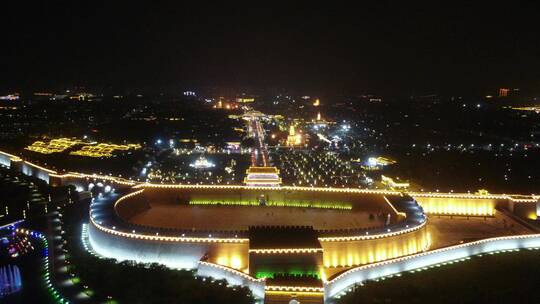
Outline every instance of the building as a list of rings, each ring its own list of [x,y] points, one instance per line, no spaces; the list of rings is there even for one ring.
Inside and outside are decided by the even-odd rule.
[[[191,167],[197,169],[205,169],[214,168],[215,166],[215,164],[209,161],[203,156],[201,155],[197,160],[189,165]]]
[[[297,134],[295,129],[294,125],[291,124],[289,130],[289,134],[286,141],[286,146],[292,147],[301,145],[304,143],[304,139],[302,135],[301,134]]]
[[[244,181],[246,185],[251,186],[279,186],[282,182],[279,174],[279,170],[275,167],[257,167],[251,166],[246,172],[246,177]]]
[[[236,98],[236,102],[241,103],[251,103],[255,101],[255,98],[250,97],[248,98],[244,97],[242,98]]]
[[[319,127],[325,127],[329,125],[335,124],[335,122],[327,120],[323,118],[320,112],[318,112],[316,118],[311,121],[310,123],[314,126],[318,128]]]
[[[340,189],[320,188],[225,186],[144,184],[116,199],[109,200],[104,204],[91,204],[88,238],[93,250],[107,257],[149,263],[160,263],[173,268],[187,268],[196,270],[199,276],[211,276],[217,279],[225,277],[230,284],[248,286],[259,299],[277,293],[290,295],[308,291],[322,298],[326,280],[358,266],[422,252],[430,247],[430,239],[426,227],[426,216],[416,201],[410,197],[391,192],[374,193],[357,189]],[[369,220],[371,212],[382,214],[375,220]],[[353,219],[360,222],[352,228],[347,224]],[[166,221],[172,213],[177,214],[174,221]],[[268,170],[257,168],[257,172]],[[322,215],[326,222],[320,220]]]
[[[391,189],[400,190],[407,190],[410,186],[411,185],[407,182],[398,182],[396,181],[392,178],[382,175],[381,176],[381,183],[387,186]]]
[[[366,162],[362,167],[363,169],[368,170],[379,170],[384,167],[390,165],[392,165],[398,163],[394,160],[389,158],[383,157],[369,157]]]
[[[506,88],[500,88],[499,91],[499,97],[507,97],[510,91],[510,89]]]

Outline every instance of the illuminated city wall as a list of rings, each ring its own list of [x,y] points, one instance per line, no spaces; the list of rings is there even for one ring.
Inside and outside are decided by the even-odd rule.
[[[49,183],[53,186],[64,186],[71,185],[76,187],[77,191],[84,191],[89,190],[89,187],[91,184],[96,185],[100,183],[104,185],[109,185],[113,188],[117,190],[122,189],[127,189],[132,187],[136,182],[115,177],[101,175],[91,174],[93,175],[78,173],[71,172],[64,174],[49,174],[50,179]]]
[[[532,203],[526,202],[514,203],[516,202],[510,202],[509,205],[509,210],[514,214],[522,218],[528,219],[531,220],[537,220],[538,216],[539,216],[538,209],[540,205],[540,204],[536,202]]]
[[[0,151],[0,165],[7,166],[5,167],[10,167],[11,165],[11,155]]]
[[[278,188],[232,187],[214,188],[210,187],[206,188],[191,187],[173,188],[141,187],[145,189],[144,194],[151,203],[168,204],[174,204],[180,201],[187,202],[191,200],[196,201],[221,201],[258,202],[262,195],[266,201],[285,202],[327,202],[330,204],[343,204],[357,210],[368,210],[366,211],[389,213],[395,216],[395,212],[389,205],[381,194],[336,192],[314,190],[297,190]]]
[[[491,238],[430,251],[383,262],[362,266],[349,270],[329,281],[324,283],[325,303],[335,303],[335,297],[344,293],[352,286],[367,280],[371,280],[390,275],[411,270],[465,258],[471,256],[495,251],[508,250],[512,250],[522,248],[535,248],[540,247],[540,234],[533,235],[525,235]]]
[[[123,219],[128,220],[134,216],[150,208],[149,202],[147,200],[142,194],[138,195],[135,195],[123,200],[118,200],[114,207],[117,215]]]
[[[334,237],[329,236],[318,238],[324,250],[323,257],[323,266],[330,268],[340,268],[335,271],[342,271],[346,267],[365,264],[414,253],[424,250],[430,245],[424,223],[419,226],[393,232],[388,231],[376,232],[383,235],[364,235],[365,231],[361,231],[362,235],[341,237],[339,231],[335,232],[338,236]],[[176,204],[186,196],[190,198],[218,193],[220,198],[240,197],[242,199],[251,198],[256,199],[260,194],[276,196],[279,190],[266,190],[245,188],[233,189],[175,189],[145,188],[126,196],[116,202],[115,209],[118,216],[128,221],[132,217],[147,209],[156,202],[160,204]],[[212,247],[205,247],[193,254],[191,265],[207,253],[210,261],[238,269],[247,270],[248,266],[247,256],[248,244],[243,244],[239,247],[225,243],[221,244],[217,243]],[[386,210],[392,214],[396,212],[380,194],[377,198],[372,195],[359,194],[350,202],[356,202],[364,207],[369,206],[373,211]],[[148,261],[157,262],[157,253],[150,253],[153,257],[143,254],[131,253],[133,259],[143,262],[146,257]],[[327,200],[346,200],[347,193],[332,193],[322,196]],[[118,253],[114,250],[103,254],[111,257],[111,253],[117,258],[124,255],[124,252]],[[299,194],[295,193],[295,198],[308,198],[309,191],[303,191]],[[113,243],[103,246],[104,250],[113,250],[110,248],[121,245]],[[320,198],[317,191],[313,191],[310,196]],[[135,243],[146,242],[135,239]],[[170,261],[159,261],[169,265]],[[122,245],[122,250],[126,250],[127,246]],[[162,243],[157,238],[156,243]],[[201,247],[199,243],[194,247]],[[369,198],[363,201],[364,196]],[[139,247],[137,250],[145,251]],[[329,273],[335,270],[330,269]],[[99,252],[99,247],[95,250]]]
[[[428,248],[430,243],[429,237],[427,232],[426,225],[422,225],[421,227],[415,230],[392,236],[369,239],[349,240],[345,237],[339,237],[332,241],[331,238],[318,238],[323,248],[323,265],[327,268],[327,273],[330,274],[343,270],[343,267],[347,267],[366,264],[420,252]]]
[[[449,197],[435,197],[413,196],[417,202],[421,205],[425,213],[429,214],[452,215],[488,216],[493,216],[495,212],[495,208],[498,206],[502,206],[507,204],[506,200],[491,198],[471,198]]]
[[[49,173],[54,172],[52,171],[47,169],[27,162],[25,161],[21,161],[19,162],[14,162],[12,163],[12,167],[16,168],[25,175],[35,177],[44,181],[49,184]]]
[[[9,167],[26,175],[35,177],[40,179],[49,184],[49,174],[54,172],[54,171],[34,164],[27,161],[24,161],[20,158],[14,155],[4,152],[0,151],[0,164]]]
[[[321,249],[317,250],[306,250],[303,252],[287,252],[287,249],[278,249],[273,252],[257,252],[253,250],[250,253],[250,274],[256,278],[269,277],[273,277],[280,274],[320,276],[320,272],[323,267],[322,263],[323,257],[323,253]]]
[[[54,186],[64,186],[71,185],[76,187],[77,191],[84,191],[88,190],[88,180],[87,180],[83,178],[66,175],[56,175],[52,174],[50,177],[50,184]]]
[[[239,285],[248,287],[252,292],[255,297],[259,299],[264,299],[265,295],[265,279],[256,279],[244,273],[219,265],[212,263],[204,262],[200,262],[197,269],[197,275],[200,276],[211,277],[215,279],[225,279],[229,284],[234,285]]]
[[[160,263],[172,268],[180,268],[195,269],[203,256],[208,255],[208,261],[214,263],[223,265],[245,271],[248,269],[248,249],[249,245],[247,242],[241,243],[199,242],[180,241],[176,242],[172,241],[148,240],[141,238],[128,237],[120,235],[115,235],[98,228],[92,221],[89,227],[89,240],[92,247],[98,254],[111,258],[122,260],[131,260],[144,263]]]
[[[370,263],[405,255],[416,253],[426,249],[430,245],[425,224],[393,233],[384,231],[382,236],[372,235],[364,235],[364,230],[360,236],[344,237],[323,237],[319,238],[324,251],[323,256],[323,265],[328,268],[337,268],[328,270],[328,272],[342,271],[344,267],[348,267]],[[189,199],[214,196],[221,199],[255,199],[262,193],[269,196],[277,197],[279,190],[226,189],[178,189],[148,188],[144,187],[144,191],[116,203],[116,211],[118,215],[126,220],[145,210],[151,205],[156,203],[163,204],[175,204],[184,199]],[[217,264],[225,265],[242,270],[245,264],[245,253],[221,251],[219,245],[211,256]],[[356,198],[363,207],[369,206],[373,210],[386,210],[395,214],[393,209],[381,195],[376,198],[372,195],[367,195],[368,199],[363,201],[364,194],[359,194]],[[304,191],[299,194],[294,192],[294,199],[301,198],[315,197],[320,199],[318,191]],[[348,194],[344,193],[325,194],[323,199],[344,201]],[[356,202],[355,197],[351,195],[350,202]],[[289,192],[286,197],[291,197]]]

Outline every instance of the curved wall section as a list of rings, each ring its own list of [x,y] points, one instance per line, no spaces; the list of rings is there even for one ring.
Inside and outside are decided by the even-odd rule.
[[[328,236],[320,237],[319,240],[324,251],[323,263],[327,270],[328,275],[341,271],[344,267],[348,267],[371,263],[416,253],[427,250],[430,245],[430,238],[426,228],[427,219],[421,207],[413,198],[406,197],[384,197],[388,204],[393,207],[396,213],[401,215],[405,220],[384,227],[379,229],[373,229],[366,231],[362,234],[350,236]]]
[[[89,223],[89,240],[92,247],[96,252],[104,256],[122,261],[125,260],[131,260],[143,263],[160,263],[172,268],[195,269],[203,256],[208,255],[209,260],[217,263],[230,264],[240,269],[247,269],[247,263],[248,243],[221,243],[199,242],[187,242],[181,241],[177,242],[153,240],[147,240],[140,238],[132,238],[111,234],[96,227],[92,221]]]
[[[127,200],[118,200],[114,206],[116,214],[122,218],[129,221],[132,217],[150,208],[150,204],[149,203],[144,196],[140,195],[136,195],[131,197]]]
[[[179,195],[192,195],[192,193],[175,189],[153,189],[144,188],[127,194],[115,201],[92,203],[90,208],[91,224],[90,241],[95,250],[102,255],[122,260],[133,260],[141,262],[157,262],[171,267],[194,268],[203,255],[207,261],[246,272],[249,268],[249,240],[240,238],[235,235],[220,235],[214,231],[204,233],[195,231],[179,231],[134,225],[129,222],[132,217],[150,207],[151,201],[155,204],[175,204]],[[430,245],[429,235],[426,230],[426,218],[419,204],[410,197],[393,197],[389,199],[383,196],[374,201],[395,213],[404,219],[387,226],[371,229],[344,231],[320,231],[318,239],[323,250],[323,264],[327,277],[351,267],[380,261],[425,251]],[[211,189],[203,189],[207,192]]]
[[[195,245],[188,243],[181,244],[175,243],[168,243],[164,244],[153,241],[127,238],[120,236],[110,234],[98,229],[91,223],[89,226],[89,240],[92,247],[96,252],[109,258],[113,258],[120,261],[127,260],[131,260],[143,263],[159,263],[174,268],[184,268],[189,269],[196,268],[198,262],[208,249],[202,244]]]
[[[242,272],[215,264],[206,262],[200,262],[197,271],[197,275],[202,276],[211,277],[215,279],[225,279],[229,284],[234,285],[239,285],[248,287],[252,292],[255,297],[260,299],[264,299],[265,293],[265,279],[256,279]]]
[[[428,266],[480,254],[502,250],[508,250],[524,248],[540,247],[540,234],[526,235],[492,238],[444,248],[404,257],[359,267],[350,270],[325,283],[324,291],[325,295],[325,303],[333,303],[334,298],[352,286],[360,282]]]
[[[425,250],[430,246],[430,241],[425,224],[421,224],[419,227],[411,231],[392,236],[360,240],[347,240],[338,238],[338,241],[330,241],[325,238],[319,239],[324,252],[323,261],[324,266],[328,268],[347,267],[376,262],[388,259],[420,252]]]

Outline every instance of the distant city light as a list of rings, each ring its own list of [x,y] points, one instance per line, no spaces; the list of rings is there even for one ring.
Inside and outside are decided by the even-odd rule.
[[[205,157],[201,156],[197,159],[197,160],[189,165],[190,167],[198,169],[206,169],[215,167],[215,164],[207,160]]]
[[[11,101],[19,100],[20,98],[19,94],[15,93],[16,94],[9,94],[4,96],[0,96],[0,100],[4,100]]]

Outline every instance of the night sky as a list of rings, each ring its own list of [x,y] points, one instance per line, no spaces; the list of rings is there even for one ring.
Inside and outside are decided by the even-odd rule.
[[[343,91],[389,93],[476,92],[501,86],[540,87],[540,13],[539,7],[508,0],[502,5],[492,2],[461,4],[452,0],[452,8],[435,3],[431,5],[407,5],[381,1],[369,6],[319,6],[314,1],[301,4],[261,7],[227,5],[187,6],[175,1],[141,5],[132,1],[23,1],[13,4],[2,3],[0,60],[2,67],[0,89],[37,89],[71,85],[131,87],[153,85],[256,87],[278,87],[329,92]]]

